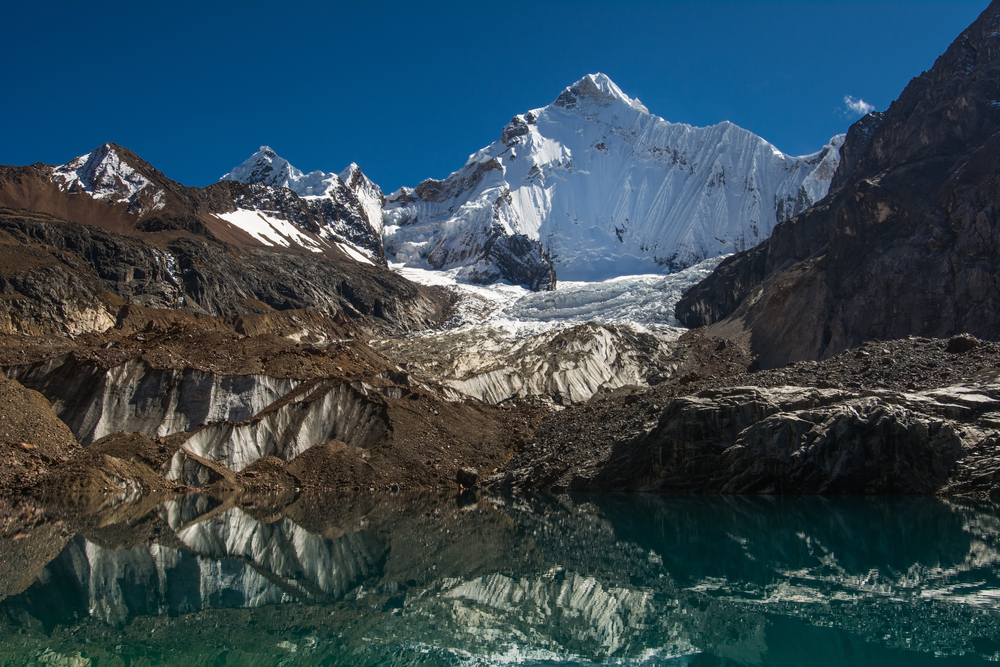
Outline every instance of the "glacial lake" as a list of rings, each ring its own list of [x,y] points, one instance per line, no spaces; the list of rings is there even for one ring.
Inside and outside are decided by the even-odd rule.
[[[141,498],[85,514],[45,507],[39,522],[0,547],[0,664],[5,665],[506,665],[968,665],[1000,661],[1000,507],[989,503],[929,498],[845,498],[582,495],[566,497],[434,496],[295,497],[229,501],[196,494],[168,500]]]

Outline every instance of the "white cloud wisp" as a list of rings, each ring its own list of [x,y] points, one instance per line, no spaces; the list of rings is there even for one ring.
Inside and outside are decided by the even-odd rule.
[[[848,113],[859,116],[863,116],[875,110],[874,105],[870,104],[859,98],[857,99],[852,96],[848,95],[844,97],[844,101]]]

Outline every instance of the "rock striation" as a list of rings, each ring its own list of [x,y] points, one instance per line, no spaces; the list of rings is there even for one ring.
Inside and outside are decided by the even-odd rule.
[[[521,400],[540,400],[563,406],[586,402],[595,396],[629,386],[649,386],[665,381],[675,375],[683,360],[677,357],[673,336],[641,331],[629,326],[588,323],[562,329],[553,329],[532,335],[513,336],[498,328],[480,325],[431,336],[385,339],[373,342],[374,347],[409,371],[435,380],[475,398],[493,404]]]
[[[877,393],[862,395],[838,390],[789,387],[762,389],[752,387],[702,391],[693,396],[676,399],[666,406],[655,428],[639,442],[634,443],[620,461],[612,454],[612,461],[594,484],[613,487],[624,482],[627,487],[646,491],[679,492],[825,494],[930,494],[943,487],[964,452],[983,436],[975,418],[1000,408],[1000,387],[974,388],[958,386],[932,392],[911,394]],[[967,417],[960,424],[946,419],[947,414]]]
[[[544,411],[528,407],[496,407],[480,403],[454,390],[404,373],[361,341],[344,338],[303,343],[262,331],[250,336],[234,330],[248,323],[197,317],[186,324],[147,310],[147,324],[68,339],[5,338],[2,353],[7,384],[42,401],[51,421],[63,430],[73,447],[61,459],[48,461],[37,476],[21,469],[18,485],[47,497],[138,496],[150,491],[213,488],[231,491],[313,488],[329,490],[454,487],[458,470],[470,468],[492,471],[502,465],[529,435]],[[23,434],[33,451],[44,432]],[[133,313],[122,322],[140,323],[140,313]],[[0,409],[0,423],[14,418]]]

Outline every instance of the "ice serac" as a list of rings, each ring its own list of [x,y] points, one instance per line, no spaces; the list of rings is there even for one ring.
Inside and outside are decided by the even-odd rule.
[[[679,366],[671,356],[674,337],[637,330],[629,326],[589,323],[566,328],[554,328],[535,335],[519,337],[511,336],[498,327],[478,325],[436,335],[378,341],[373,344],[383,353],[400,363],[403,368],[433,379],[485,402],[497,404],[514,398],[549,401],[559,406],[585,402],[597,394],[630,385],[656,384],[670,378]]]
[[[362,173],[359,167],[353,163],[339,175],[320,171],[304,173],[279,156],[269,146],[262,146],[256,153],[219,180],[240,182],[251,187],[239,198],[237,211],[224,218],[230,223],[246,231],[267,245],[283,244],[279,235],[283,220],[316,235],[329,243],[338,244],[351,258],[357,258],[353,251],[360,251],[363,257],[385,265],[385,258],[382,248],[382,205],[384,198],[380,189]],[[260,239],[262,229],[271,242]]]
[[[704,129],[667,121],[650,113],[640,102],[627,96],[606,75],[593,73],[563,91],[552,104],[514,117],[496,142],[470,156],[465,166],[442,181],[432,180],[393,193],[386,202],[384,243],[388,258],[408,265],[446,269],[460,267],[472,282],[486,282],[501,277],[524,284],[517,274],[530,262],[539,275],[550,265],[560,280],[600,280],[615,276],[674,271],[711,257],[749,248],[766,238],[776,224],[800,212],[825,196],[839,163],[843,134],[835,137],[817,153],[801,157],[787,156],[763,139],[727,121]],[[521,246],[521,265],[514,270],[498,247]],[[537,277],[533,289],[544,289],[552,283]]]

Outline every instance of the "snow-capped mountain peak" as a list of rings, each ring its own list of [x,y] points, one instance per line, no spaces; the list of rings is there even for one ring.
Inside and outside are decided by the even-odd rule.
[[[231,180],[251,184],[262,184],[271,186],[288,188],[301,196],[325,196],[332,190],[342,186],[336,174],[330,174],[318,170],[306,173],[296,168],[285,159],[277,155],[275,151],[268,146],[261,146],[259,150],[230,172],[224,175],[220,180]]]
[[[606,75],[601,73],[587,75],[563,91],[553,104],[567,108],[574,108],[580,100],[603,105],[615,102],[621,102],[643,113],[649,113],[648,109],[637,99],[632,99],[627,95]]]
[[[261,146],[258,151],[230,172],[222,176],[220,180],[232,180],[250,184],[262,184],[293,189],[292,184],[301,180],[303,173],[294,167],[286,160],[277,155],[269,146]]]
[[[145,195],[157,201],[156,188],[152,181],[140,172],[137,158],[131,160],[132,154],[111,143],[106,143],[96,149],[52,170],[53,180],[61,189],[72,194],[85,193],[96,199],[110,204],[122,202],[127,203],[130,211],[137,210],[141,207],[140,201]]]
[[[298,216],[313,220],[315,225],[303,222],[308,229],[327,241],[342,245],[341,249],[350,254],[359,251],[369,260],[385,262],[381,246],[383,196],[381,190],[365,176],[357,165],[352,163],[340,175],[317,170],[306,174],[297,169],[268,146],[263,147],[220,179],[265,187],[240,204],[240,208],[254,214],[246,216],[234,214],[227,220],[252,234],[258,218],[291,219],[289,211],[299,211]]]
[[[380,187],[365,176],[358,165],[353,162],[340,173],[339,177],[345,185],[359,200],[373,229],[381,236],[383,229],[383,217],[382,210],[385,203],[385,198]]]
[[[560,280],[601,280],[616,276],[679,270],[710,257],[749,248],[767,237],[776,223],[800,212],[825,196],[840,159],[841,135],[813,155],[789,157],[759,136],[728,122],[701,128],[664,120],[624,93],[606,74],[589,74],[562,91],[551,105],[515,116],[503,129],[499,140],[470,156],[463,167],[443,180],[428,180],[393,194],[385,206],[385,253],[412,267],[446,269],[462,267],[474,281],[491,281],[500,276],[518,283],[528,243],[536,244],[530,262],[537,268],[550,261]],[[499,265],[496,251],[498,240],[522,238],[511,246],[521,249],[515,272]]]

